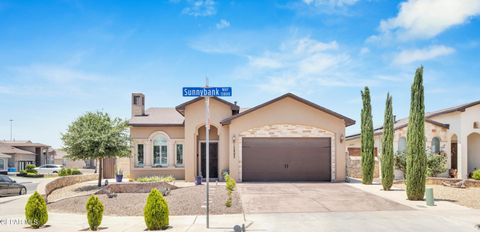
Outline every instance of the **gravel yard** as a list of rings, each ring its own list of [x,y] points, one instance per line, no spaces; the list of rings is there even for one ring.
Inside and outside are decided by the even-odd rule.
[[[169,207],[170,215],[201,215],[205,213],[205,208],[203,207],[205,200],[205,185],[175,189],[171,191],[169,195],[165,197]],[[148,193],[123,193],[116,196],[118,197],[109,199],[105,194],[98,195],[105,207],[105,215],[132,216],[143,216],[143,211]],[[242,213],[242,209],[240,199],[236,190],[233,194],[233,203],[231,208],[226,208],[224,204],[227,197],[227,193],[225,189],[225,185],[211,185],[211,200],[210,209],[212,214],[229,214]],[[48,205],[49,211],[54,212],[81,213],[85,213],[85,206],[88,196],[79,196],[57,201]]]
[[[474,187],[464,189],[448,187],[441,185],[427,185],[427,187],[433,188],[434,195],[435,201],[448,201],[464,206],[471,208],[480,209],[480,188],[472,188]],[[396,184],[395,187],[405,189],[405,184]]]

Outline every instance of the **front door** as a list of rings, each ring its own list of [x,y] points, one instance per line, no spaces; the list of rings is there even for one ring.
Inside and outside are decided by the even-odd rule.
[[[209,166],[209,178],[218,178],[218,143],[216,142],[210,142],[209,145],[209,161],[210,159]],[[201,174],[203,178],[206,178],[206,145],[205,141],[200,143],[201,149]]]

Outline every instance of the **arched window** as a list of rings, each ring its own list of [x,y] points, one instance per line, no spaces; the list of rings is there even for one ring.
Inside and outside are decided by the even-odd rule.
[[[439,153],[440,151],[440,139],[438,137],[434,137],[432,140],[431,149],[433,154],[434,153]]]
[[[400,137],[398,143],[398,152],[406,152],[407,148],[407,142],[405,137]]]
[[[167,145],[168,139],[166,136],[162,135],[157,135],[153,140],[153,165],[156,166],[168,166],[168,147]]]

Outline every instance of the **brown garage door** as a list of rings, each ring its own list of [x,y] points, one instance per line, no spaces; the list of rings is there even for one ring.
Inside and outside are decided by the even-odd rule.
[[[331,145],[330,138],[242,138],[242,181],[331,181]]]

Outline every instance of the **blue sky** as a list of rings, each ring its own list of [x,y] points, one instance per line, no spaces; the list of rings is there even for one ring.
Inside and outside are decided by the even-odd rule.
[[[434,110],[480,99],[480,0],[418,0],[414,1],[366,0],[220,1],[210,0],[130,1],[10,1],[0,0],[0,139],[9,139],[10,119],[14,119],[14,138],[46,143],[56,147],[61,146],[60,135],[71,121],[86,111],[102,110],[116,116],[127,119],[130,114],[130,93],[145,92],[147,107],[160,106],[175,106],[187,100],[181,96],[181,86],[202,86],[207,75],[212,86],[232,86],[234,96],[226,100],[237,101],[243,107],[251,107],[287,92],[291,92],[359,121],[361,103],[360,90],[367,84],[371,89],[375,125],[382,125],[385,96],[389,91],[393,96],[395,114],[402,118],[408,115],[410,86],[416,66],[424,65],[424,72],[427,110]],[[347,134],[358,131],[358,124],[347,129]]]

